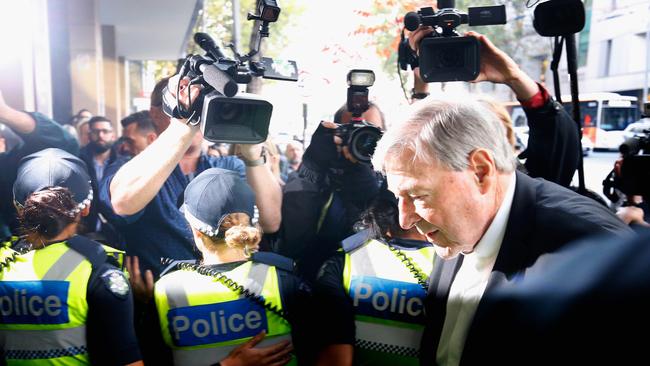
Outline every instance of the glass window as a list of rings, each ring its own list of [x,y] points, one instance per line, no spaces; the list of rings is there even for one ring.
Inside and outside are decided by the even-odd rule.
[[[598,102],[593,101],[580,102],[581,122],[583,127],[596,127],[596,122]],[[572,106],[571,102],[564,102],[563,104],[565,109],[572,118]]]
[[[637,113],[637,107],[620,108],[603,106],[603,119],[601,123],[601,129],[608,131],[616,131],[623,130],[630,124],[636,122],[638,118]]]

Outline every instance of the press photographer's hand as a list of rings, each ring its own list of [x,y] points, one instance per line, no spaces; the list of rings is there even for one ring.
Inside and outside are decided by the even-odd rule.
[[[525,100],[531,97],[537,93],[539,89],[536,83],[526,74],[522,71],[514,60],[504,52],[498,48],[485,36],[476,32],[470,31],[464,35],[476,38],[480,43],[480,74],[473,82],[489,81],[508,85],[515,93],[519,100]]]
[[[235,148],[236,154],[237,155],[248,161],[254,161],[262,157],[263,152],[264,148],[264,143],[258,144],[237,144]]]
[[[417,29],[409,34],[408,39],[410,48],[419,56],[419,45],[423,38],[434,32],[433,27],[429,26],[419,26]]]
[[[200,93],[203,88],[202,85],[195,84],[190,86],[190,80],[187,76],[181,79],[179,73],[170,78],[168,82],[167,91],[171,96],[172,98],[176,99],[181,106],[187,110],[191,109],[190,100],[193,104],[200,96]],[[177,96],[177,91],[178,93],[178,99]]]
[[[341,165],[348,165],[357,161],[350,155],[347,146],[343,146],[343,141],[340,137],[336,136],[337,123],[326,121],[322,121],[317,129],[312,136],[312,140],[303,157],[303,163],[305,163],[313,169],[323,170],[333,167],[341,167]]]

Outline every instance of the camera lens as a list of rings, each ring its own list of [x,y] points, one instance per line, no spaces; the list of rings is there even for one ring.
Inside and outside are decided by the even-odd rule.
[[[464,50],[462,48],[453,46],[448,46],[444,51],[438,54],[438,66],[442,68],[447,68],[462,67],[463,65]]]
[[[240,117],[242,110],[242,104],[231,103],[229,102],[225,102],[220,105],[218,110],[219,120],[226,122],[233,122],[231,121],[236,120]]]
[[[362,162],[369,162],[372,155],[376,147],[378,141],[381,136],[381,131],[375,127],[363,127],[353,132],[349,145],[351,155],[356,159]]]

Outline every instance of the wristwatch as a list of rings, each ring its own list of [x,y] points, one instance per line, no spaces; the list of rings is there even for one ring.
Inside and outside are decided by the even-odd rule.
[[[245,158],[242,156],[241,158],[244,162],[247,167],[254,167],[258,166],[263,165],[266,163],[266,154],[264,150],[261,155],[258,159],[253,160],[249,160]]]
[[[413,89],[410,91],[412,92],[411,97],[413,99],[423,99],[429,96],[429,93],[427,92],[417,92]]]

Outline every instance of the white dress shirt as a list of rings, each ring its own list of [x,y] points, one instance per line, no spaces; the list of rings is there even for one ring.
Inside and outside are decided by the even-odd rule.
[[[459,365],[467,334],[480,300],[486,287],[504,236],[513,200],[517,176],[513,173],[503,200],[492,222],[483,236],[475,247],[473,252],[465,255],[461,266],[451,286],[446,309],[446,316],[436,355],[436,362],[441,365]]]

